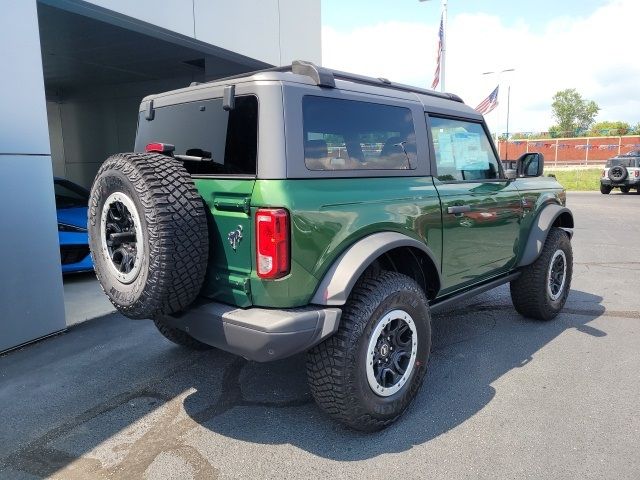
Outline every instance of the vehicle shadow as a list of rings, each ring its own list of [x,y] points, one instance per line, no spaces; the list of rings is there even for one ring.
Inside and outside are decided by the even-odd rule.
[[[524,319],[514,311],[504,287],[469,300],[433,318],[433,346],[427,378],[413,404],[396,423],[381,433],[365,434],[348,429],[327,417],[314,403],[306,383],[304,355],[266,364],[251,362],[215,349],[205,352],[192,352],[167,344],[148,322],[131,322],[116,314],[80,325],[63,335],[0,359],[6,384],[0,390],[0,401],[23,397],[23,402],[3,414],[3,428],[0,432],[0,477],[11,477],[13,472],[23,472],[37,477],[84,478],[142,478],[155,461],[170,455],[191,466],[200,478],[215,478],[221,458],[211,458],[187,440],[193,430],[202,428],[231,439],[266,445],[289,444],[323,458],[341,461],[354,461],[407,450],[431,440],[465,422],[489,404],[497,393],[491,383],[512,371],[526,366],[540,349],[565,332],[574,329],[597,338],[607,334],[587,324],[606,313],[599,296],[573,289],[564,312],[553,322],[537,322]],[[29,393],[20,385],[42,381]]]
[[[364,459],[387,453],[404,451],[435,438],[459,425],[485,407],[496,395],[492,383],[512,370],[526,366],[540,349],[567,330],[574,329],[595,337],[604,337],[606,333],[587,324],[605,312],[601,297],[584,292],[571,291],[571,299],[579,300],[580,308],[572,308],[569,301],[568,310],[552,322],[538,322],[525,319],[517,314],[510,303],[494,304],[489,296],[481,296],[433,318],[433,349],[426,381],[413,404],[400,420],[382,433],[364,434],[350,430],[329,419],[313,402],[305,380],[305,360],[303,356],[263,365],[237,358],[227,369],[217,406],[201,407],[212,394],[196,382],[196,391],[184,400],[184,410],[199,424],[219,434],[248,442],[270,444],[290,444],[316,455],[334,460],[349,461]]]

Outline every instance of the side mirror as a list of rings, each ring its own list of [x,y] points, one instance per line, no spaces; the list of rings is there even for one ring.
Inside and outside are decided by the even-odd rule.
[[[526,153],[519,157],[516,164],[517,177],[537,177],[542,176],[544,169],[544,157],[541,153],[537,153]]]
[[[513,169],[507,169],[503,172],[505,173],[505,178],[509,180],[512,180],[517,178],[517,170]]]

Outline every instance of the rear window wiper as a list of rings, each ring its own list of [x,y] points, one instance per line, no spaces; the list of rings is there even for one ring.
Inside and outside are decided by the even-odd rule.
[[[199,162],[213,162],[213,158],[211,157],[196,156],[190,155],[174,154],[173,157],[177,159],[182,161]]]

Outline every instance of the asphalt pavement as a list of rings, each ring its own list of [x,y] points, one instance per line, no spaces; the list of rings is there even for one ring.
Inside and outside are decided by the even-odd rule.
[[[266,365],[249,362],[221,351],[188,352],[165,341],[148,321],[130,321],[115,313],[73,327],[66,333],[0,357],[0,478],[261,478],[406,478],[467,478],[640,479],[640,214],[640,195],[570,193],[567,200],[575,215],[574,278],[566,309],[554,322],[542,323],[526,320],[513,311],[506,286],[469,300],[433,319],[433,350],[426,381],[412,406],[396,424],[377,434],[355,433],[330,420],[315,407],[306,384],[303,355]]]

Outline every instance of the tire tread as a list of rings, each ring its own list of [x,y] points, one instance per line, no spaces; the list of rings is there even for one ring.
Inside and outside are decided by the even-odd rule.
[[[120,304],[105,290],[110,300],[119,311],[130,318],[151,318],[184,310],[194,301],[202,286],[206,271],[209,252],[208,231],[204,203],[184,166],[177,160],[164,155],[148,153],[120,153],[109,157],[99,169],[91,194],[89,220],[94,231],[99,220],[97,186],[102,176],[108,175],[109,171],[116,170],[123,174],[135,188],[137,198],[145,210],[139,213],[145,217],[149,239],[149,259],[147,280],[137,300],[129,305]],[[96,268],[96,273],[103,286],[102,277],[110,273]],[[93,251],[99,240],[94,238],[91,242]]]
[[[572,274],[572,253],[570,240],[566,232],[559,228],[553,227],[548,235],[540,255],[533,263],[523,268],[519,277],[510,283],[510,293],[514,307],[521,315],[533,319],[546,321],[555,318],[564,305],[569,292]],[[558,308],[551,304],[546,292],[547,270],[552,257],[558,248],[564,248],[567,262],[567,269],[565,289]]]
[[[313,397],[321,409],[336,420],[352,428],[364,431],[375,431],[383,429],[395,421],[408,405],[408,401],[393,417],[382,418],[373,415],[364,410],[357,395],[355,380],[349,369],[356,361],[357,344],[364,331],[368,320],[388,293],[408,289],[421,296],[423,302],[427,304],[426,296],[416,282],[404,275],[395,272],[383,271],[374,277],[365,275],[355,285],[343,310],[338,331],[332,336],[309,351],[307,355],[307,378]],[[423,379],[416,385],[411,385],[413,398]]]

